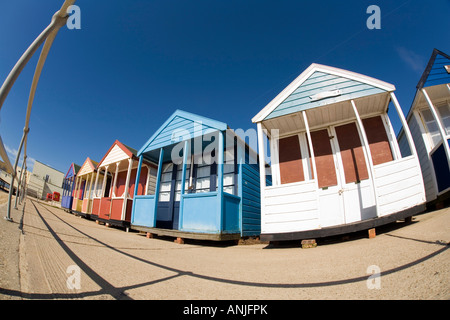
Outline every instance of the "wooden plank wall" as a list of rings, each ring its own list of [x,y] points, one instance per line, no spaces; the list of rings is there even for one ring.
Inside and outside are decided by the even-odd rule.
[[[423,184],[420,170],[416,165],[416,161],[413,155],[409,157],[386,163],[374,167],[374,172],[376,181],[377,193],[377,198],[378,216],[382,216],[400,211],[409,208],[413,207],[424,202],[423,191]]]

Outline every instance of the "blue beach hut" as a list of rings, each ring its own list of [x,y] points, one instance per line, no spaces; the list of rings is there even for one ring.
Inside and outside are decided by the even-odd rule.
[[[69,168],[69,169],[66,174],[63,181],[63,191],[61,199],[61,206],[71,212],[73,197],[73,193],[75,185],[75,182],[76,176],[80,168],[80,166],[74,163],[72,163]]]
[[[131,228],[147,232],[149,236],[156,234],[176,237],[180,240],[186,238],[194,239],[225,240],[238,239],[242,237],[260,235],[260,220],[259,171],[257,154],[234,133],[225,123],[183,111],[177,109],[138,151],[139,162],[137,180],[140,176],[142,163],[144,160],[159,164],[154,178],[149,180],[145,195],[134,194],[131,224]]]
[[[427,65],[416,87],[416,93],[411,107],[407,116],[407,121],[417,149],[425,187],[427,206],[432,206],[450,200],[450,194],[450,56],[444,52],[434,49]],[[398,137],[401,151],[406,154],[411,154],[403,128]]]

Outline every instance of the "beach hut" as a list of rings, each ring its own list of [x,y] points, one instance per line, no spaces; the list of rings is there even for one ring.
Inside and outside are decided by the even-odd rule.
[[[97,172],[94,185],[94,192],[91,219],[103,222],[109,225],[124,227],[128,230],[130,226],[132,202],[135,186],[137,169],[139,162],[136,150],[121,143],[120,141],[116,140],[99,163],[97,167]],[[156,165],[144,160],[141,169],[141,173],[138,182],[137,195],[144,195],[146,189],[150,188],[150,193],[154,188],[156,177]],[[105,176],[109,172],[112,176],[112,182],[107,186],[106,180],[99,182],[100,171]]]
[[[316,238],[368,229],[372,235],[375,227],[400,219],[407,218],[424,210],[425,195],[419,163],[411,135],[399,104],[394,93],[395,86],[361,74],[313,63],[251,120],[257,124],[259,158],[264,157],[267,140],[269,145],[271,160],[272,186],[264,184],[265,169],[260,160],[261,186],[261,240],[273,241]],[[390,105],[395,109],[405,129],[406,137],[412,151],[411,156],[402,156],[387,111]]]
[[[449,145],[450,133],[450,56],[434,48],[430,59],[416,88],[416,93],[411,107],[407,116],[407,121],[411,131],[417,150],[419,157],[426,193],[427,206],[441,205],[450,198],[450,149]],[[398,138],[401,151],[406,154],[411,154],[404,129],[399,134]]]
[[[76,175],[80,169],[80,166],[74,163],[72,163],[69,168],[69,169],[66,174],[63,181],[63,191],[61,199],[61,207],[66,209],[70,212],[72,208],[73,197],[75,184]]]
[[[138,171],[142,172],[142,163],[146,160],[158,164],[154,188],[147,189],[147,194],[142,196],[135,194],[133,201],[132,228],[147,232],[149,236],[154,234],[176,237],[180,242],[183,238],[217,240],[235,240],[242,237],[259,235],[260,229],[259,173],[256,153],[237,136],[225,123],[183,111],[177,109],[138,151],[139,163]]]
[[[92,210],[93,188],[93,183],[97,172],[96,168],[98,163],[92,160],[88,157],[83,164],[78,172],[75,180],[75,184],[72,207],[72,212],[79,215],[89,218]],[[103,179],[103,175],[100,175],[102,179]]]

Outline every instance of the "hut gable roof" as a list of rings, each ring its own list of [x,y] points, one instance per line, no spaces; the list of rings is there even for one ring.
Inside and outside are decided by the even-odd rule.
[[[203,135],[206,133],[214,131],[223,131],[227,129],[227,124],[201,116],[180,110],[176,110],[165,122],[151,137],[138,152],[138,157],[143,153],[161,148],[179,142],[180,139],[193,138]]]
[[[81,167],[78,173],[78,176],[84,175],[92,172],[95,171],[98,163],[92,160],[88,157],[85,161],[83,165]]]
[[[71,163],[70,167],[65,176],[65,178],[70,178],[76,176],[79,171],[81,167],[78,165],[74,163]]]
[[[252,119],[254,123],[273,118],[309,109],[325,105],[385,92],[390,92],[395,90],[395,86],[391,84],[360,74],[345,70],[313,63]]]
[[[450,83],[450,56],[435,48],[423,73],[416,88],[419,90],[424,87],[428,87],[443,84]]]
[[[104,156],[97,166],[98,168],[102,166],[108,165],[112,163],[115,163],[122,160],[130,158],[134,158],[137,159],[136,156],[136,150],[129,147],[120,142],[121,141],[116,140],[109,149]]]

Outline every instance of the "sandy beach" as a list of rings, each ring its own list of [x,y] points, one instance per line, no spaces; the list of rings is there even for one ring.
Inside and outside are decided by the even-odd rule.
[[[319,239],[317,248],[301,249],[297,242],[277,246],[252,240],[241,244],[186,240],[185,244],[177,244],[170,238],[147,239],[144,234],[106,227],[28,198],[25,204],[12,211],[13,223],[3,219],[6,213],[6,204],[0,205],[0,295],[0,299],[175,299],[187,300],[208,299],[254,300],[265,299],[285,300],[326,299],[450,299],[450,254],[448,250],[450,239],[450,207],[415,216],[410,224],[400,221],[378,229],[375,239],[368,239],[366,232],[339,237]]]

